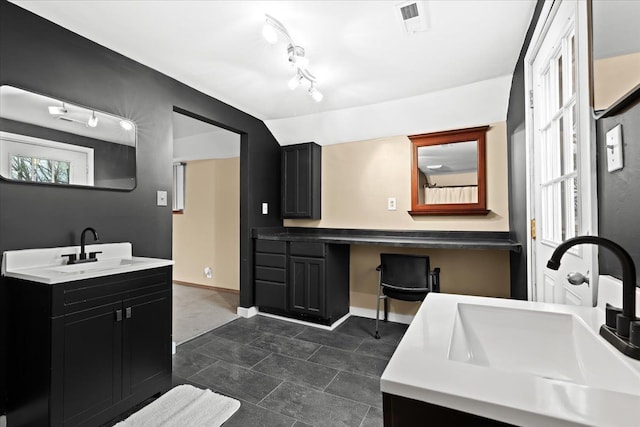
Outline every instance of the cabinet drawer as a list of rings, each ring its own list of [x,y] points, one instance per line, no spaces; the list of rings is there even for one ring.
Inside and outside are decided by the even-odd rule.
[[[255,280],[264,280],[268,281],[273,282],[285,283],[286,275],[286,270],[281,268],[266,267],[256,266],[255,271]]]
[[[282,254],[286,253],[286,241],[276,241],[268,240],[256,239],[255,244],[255,251],[258,252],[269,253]]]
[[[285,268],[286,264],[286,257],[283,253],[282,255],[278,254],[274,254],[256,253],[255,256],[255,263],[256,267],[260,266],[269,267]]]
[[[255,302],[258,307],[268,307],[283,310],[287,309],[286,299],[287,295],[286,290],[286,285],[283,283],[275,283],[257,280],[255,282]]]
[[[320,257],[325,257],[325,243],[295,242],[290,242],[290,254],[293,255],[303,256]]]

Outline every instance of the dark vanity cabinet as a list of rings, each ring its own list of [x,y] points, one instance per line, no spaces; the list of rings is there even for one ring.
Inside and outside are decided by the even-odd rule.
[[[281,177],[282,187],[281,191],[282,197],[282,217],[286,219],[302,218],[311,219],[320,219],[321,215],[321,147],[313,142],[291,145],[282,147],[282,166]]]
[[[11,303],[9,309],[9,366],[8,426],[95,426],[107,421],[154,395],[168,390],[171,385],[171,266],[51,285],[7,278],[7,284]]]
[[[292,242],[255,239],[255,285],[256,305],[263,311],[324,324],[331,324],[349,312],[349,245],[308,242]]]

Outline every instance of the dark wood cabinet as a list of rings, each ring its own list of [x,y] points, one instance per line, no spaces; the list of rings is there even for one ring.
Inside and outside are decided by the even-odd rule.
[[[320,219],[321,215],[321,147],[313,142],[301,144],[291,145],[282,147],[282,168],[281,177],[282,187],[281,191],[282,197],[282,218],[297,218]]]
[[[263,311],[324,324],[331,324],[349,312],[349,245],[308,242],[292,242],[255,239],[255,304]]]
[[[320,317],[326,317],[325,304],[325,261],[321,258],[313,258],[292,256],[289,259],[290,279],[289,286],[290,292],[291,310],[300,313],[314,315]]]
[[[12,303],[9,309],[9,362],[8,426],[87,426],[100,425],[150,397],[170,389],[171,383],[171,266],[104,277],[50,285],[15,279],[6,279]]]

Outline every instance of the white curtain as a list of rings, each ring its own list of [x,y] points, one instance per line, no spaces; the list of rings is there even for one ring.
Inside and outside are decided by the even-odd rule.
[[[184,210],[185,206],[185,163],[178,163],[173,165],[173,194],[172,207],[173,211],[179,211]]]
[[[425,187],[425,204],[445,204],[468,203],[477,203],[478,199],[477,186],[465,186],[463,187],[453,187],[431,188]]]

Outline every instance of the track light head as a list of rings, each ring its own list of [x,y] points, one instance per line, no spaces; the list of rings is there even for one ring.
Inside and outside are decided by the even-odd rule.
[[[321,102],[324,96],[312,83],[308,91],[309,95],[317,102]]]

